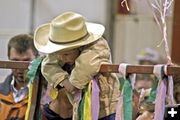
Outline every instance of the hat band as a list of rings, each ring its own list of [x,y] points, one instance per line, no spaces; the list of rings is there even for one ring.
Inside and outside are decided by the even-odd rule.
[[[52,40],[49,38],[50,41],[56,44],[67,44],[65,43],[69,44],[67,43],[73,43],[81,40],[82,39],[87,38],[91,35],[88,33],[86,35],[80,38],[73,41],[65,42],[56,42]]]

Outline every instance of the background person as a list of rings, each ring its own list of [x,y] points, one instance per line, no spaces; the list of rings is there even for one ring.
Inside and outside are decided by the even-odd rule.
[[[141,102],[139,106],[138,116],[137,116],[136,120],[154,120],[154,114],[155,104],[151,102],[148,102],[145,100]]]
[[[4,82],[0,84],[0,119],[3,120],[15,120],[13,119],[23,120],[25,116],[27,106],[28,102],[28,93],[29,87],[28,80],[26,76],[27,70],[23,69],[12,69],[12,73],[9,75],[7,77],[4,81]],[[31,61],[36,57],[38,56],[38,52],[35,48],[33,42],[33,38],[31,35],[25,34],[20,34],[11,38],[8,43],[8,58],[9,60],[18,61]]]
[[[140,52],[137,56],[137,60],[139,65],[154,65],[158,64],[162,63],[160,64],[164,63],[162,58],[160,54],[155,49],[151,48],[146,48],[141,51]],[[137,90],[144,88],[142,89],[148,89],[152,87],[154,78],[154,75],[150,74],[137,74],[137,77],[135,86]]]

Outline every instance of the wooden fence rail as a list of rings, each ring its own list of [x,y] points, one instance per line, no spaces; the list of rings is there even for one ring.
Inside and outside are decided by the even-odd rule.
[[[31,103],[29,116],[28,120],[31,120],[38,119],[39,115],[38,114],[40,103],[41,89],[42,91],[41,83],[44,78],[43,77],[41,73],[39,71],[38,77],[39,75],[38,80],[34,80],[33,85],[33,89],[32,93],[33,97],[31,99]],[[30,62],[26,61],[0,61],[0,69],[28,69]],[[153,73],[153,65],[128,65],[127,68],[127,73],[136,73],[145,74],[149,74]],[[102,66],[101,64],[100,72],[111,72],[118,73],[118,71],[119,65],[115,64],[103,64]],[[180,76],[180,67],[178,66],[174,66],[172,67],[168,66],[167,69],[167,73],[170,75],[175,75],[179,74]]]
[[[30,63],[31,62],[17,61],[0,61],[0,68],[7,69],[13,69],[17,68],[22,69],[27,69]],[[153,73],[153,65],[128,65],[127,69],[127,73],[136,73],[145,74],[149,74]],[[101,64],[100,72],[111,72],[118,73],[118,69],[119,65],[115,64],[103,64],[102,66]],[[180,76],[180,66],[168,66],[167,69],[167,74],[170,75],[175,75],[179,74]]]

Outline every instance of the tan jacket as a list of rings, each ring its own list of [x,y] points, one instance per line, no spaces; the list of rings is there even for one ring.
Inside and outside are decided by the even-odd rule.
[[[118,102],[119,92],[119,82],[115,74],[111,73],[99,74],[99,72],[99,71],[101,64],[111,64],[111,56],[109,47],[106,41],[102,38],[101,38],[96,42],[86,46],[83,46],[82,49],[80,56],[76,59],[75,64],[75,66],[72,71],[70,75],[65,71],[61,68],[63,64],[62,62],[57,59],[55,54],[50,54],[43,60],[42,65],[41,71],[44,76],[53,87],[56,87],[62,81],[67,78],[69,78],[69,80],[72,84],[74,86],[77,88],[82,89],[86,87],[90,80],[92,80],[94,75],[100,74],[98,78],[99,79],[100,95],[100,111],[99,118],[101,118],[109,115],[115,112],[116,106],[117,100]]]

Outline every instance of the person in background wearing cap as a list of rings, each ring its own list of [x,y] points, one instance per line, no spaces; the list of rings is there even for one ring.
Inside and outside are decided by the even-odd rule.
[[[151,48],[146,48],[142,50],[137,56],[138,63],[141,65],[155,65],[161,63],[162,65],[161,61],[162,63],[162,59],[159,53],[155,50]],[[153,75],[145,74],[139,74],[137,75],[137,79],[136,88],[139,89],[143,88],[146,89],[151,88],[151,87],[153,83],[154,76]]]
[[[151,88],[154,82],[155,82],[154,79],[155,81],[155,76],[151,74],[137,74],[136,79],[137,79],[135,85],[136,90],[140,93],[140,101],[142,101],[147,98],[148,98],[149,94],[150,94]],[[141,65],[152,65],[161,64],[159,63],[163,64],[164,63],[162,58],[159,53],[155,49],[151,48],[146,48],[142,50],[137,56],[138,63]]]
[[[67,101],[67,96],[73,96],[78,90],[82,91],[87,88],[88,83],[95,77],[98,79],[98,83],[100,91],[99,95],[100,107],[98,119],[103,120],[114,120],[115,118],[116,103],[117,103],[119,95],[119,82],[116,75],[113,73],[99,73],[100,68],[101,64],[111,64],[111,56],[110,49],[106,40],[102,36],[105,30],[104,26],[100,24],[92,23],[85,22],[83,16],[77,13],[71,12],[65,12],[55,18],[49,23],[42,25],[36,29],[34,39],[34,43],[37,50],[43,53],[46,53],[47,55],[43,61],[41,69],[42,73],[46,80],[50,83],[52,87],[52,91],[56,91],[57,95],[54,95],[54,99],[51,103],[44,107],[44,114],[47,119],[57,119],[59,120],[72,119],[72,106],[68,103],[72,102],[70,98]]]

